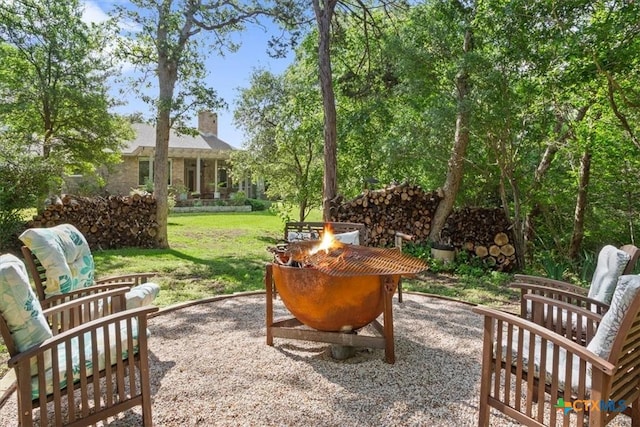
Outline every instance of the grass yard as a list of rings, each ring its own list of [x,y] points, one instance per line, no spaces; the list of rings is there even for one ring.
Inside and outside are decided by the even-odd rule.
[[[155,272],[162,290],[157,300],[159,307],[220,294],[263,289],[264,265],[272,258],[267,248],[276,244],[282,237],[283,224],[280,218],[266,211],[246,213],[206,213],[172,214],[169,218],[168,235],[171,248],[166,250],[150,249],[130,249],[95,251],[96,274],[99,278],[121,273],[142,272]]]
[[[182,302],[196,300],[220,294],[264,289],[263,279],[266,263],[273,259],[267,249],[283,238],[284,223],[278,216],[265,211],[246,213],[202,213],[172,214],[169,218],[168,230],[170,249],[128,249],[93,251],[97,279],[122,273],[149,272],[156,273],[155,281],[162,287],[156,302],[158,306],[164,307]],[[495,306],[513,308],[518,295],[505,286],[511,276],[497,273],[470,274],[455,275],[440,273],[425,273],[417,278],[404,280],[404,289],[440,295],[474,303]],[[0,339],[0,378],[6,371],[7,350]],[[317,215],[307,220],[320,221]],[[433,271],[443,271],[440,267]]]

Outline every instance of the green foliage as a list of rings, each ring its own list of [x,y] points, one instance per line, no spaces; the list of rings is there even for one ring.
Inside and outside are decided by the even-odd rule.
[[[232,154],[232,162],[235,172],[242,174],[241,168],[248,168],[254,176],[259,176],[267,182],[266,195],[271,199],[283,200],[287,210],[293,206],[297,207],[297,217],[301,220],[313,209],[321,205],[322,185],[322,115],[313,107],[321,104],[316,90],[308,84],[310,70],[302,62],[299,66],[293,67],[283,76],[277,76],[265,71],[255,71],[251,79],[251,87],[242,91],[234,117],[235,122],[243,128],[248,136],[248,142],[243,151],[237,151]]]
[[[50,189],[60,184],[59,174],[61,167],[57,167],[51,162],[46,162],[40,157],[23,150],[27,143],[17,135],[6,132],[0,132],[0,251],[18,248],[16,236],[23,229],[24,221],[22,214],[23,210],[42,204]]]
[[[106,51],[109,40],[107,25],[88,25],[82,21],[82,5],[76,0],[61,2],[44,2],[33,0],[24,0],[17,2],[3,2],[0,6],[0,103],[0,123],[18,134],[28,135],[36,144],[37,152],[45,158],[65,165],[68,173],[94,170],[97,166],[114,162],[118,159],[117,152],[125,140],[133,136],[128,124],[108,111],[115,103],[107,94],[106,82],[111,72],[110,58],[102,53]]]
[[[248,198],[245,201],[246,204],[251,206],[252,211],[264,211],[268,209],[270,205],[270,203],[264,200]]]

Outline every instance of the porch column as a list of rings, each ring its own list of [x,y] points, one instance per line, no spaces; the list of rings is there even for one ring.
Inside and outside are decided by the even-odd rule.
[[[214,194],[218,194],[218,159],[216,158],[214,162]]]
[[[199,154],[196,159],[196,192],[201,193],[201,197],[203,197],[201,189],[201,162]]]

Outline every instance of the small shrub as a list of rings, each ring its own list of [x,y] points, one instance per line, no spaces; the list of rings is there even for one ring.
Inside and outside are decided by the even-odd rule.
[[[258,199],[254,199],[248,198],[245,200],[245,204],[251,206],[252,211],[263,211],[268,209],[269,203],[266,201]]]

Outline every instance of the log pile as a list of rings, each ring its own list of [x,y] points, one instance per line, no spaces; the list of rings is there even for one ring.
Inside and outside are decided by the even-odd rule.
[[[47,206],[45,210],[27,223],[27,228],[38,227],[50,227],[64,223],[70,223],[82,232],[92,249],[111,249],[127,247],[133,247],[152,248],[157,246],[154,237],[157,233],[158,225],[156,221],[156,202],[151,194],[134,194],[130,196],[84,197],[65,195]]]
[[[332,204],[332,221],[365,223],[369,236],[369,246],[393,246],[395,233],[400,232],[414,236],[414,244],[427,244],[431,225],[431,220],[442,197],[439,191],[428,192],[414,184],[402,184],[387,187],[383,189],[365,192],[352,200],[345,201],[339,196]],[[501,271],[510,271],[516,267],[516,257],[510,222],[506,217],[503,210],[498,208],[464,208],[455,211],[450,215],[441,233],[441,242],[449,243],[458,251],[467,251],[471,256],[480,258],[485,265]]]
[[[480,258],[487,265],[501,271],[511,271],[516,265],[516,257],[510,222],[506,217],[503,210],[499,208],[463,208],[453,212],[447,219],[445,226],[440,235],[459,250],[465,250],[471,255]]]
[[[364,223],[367,227],[369,238],[369,246],[393,246],[395,233],[400,232],[413,235],[416,243],[426,242],[430,231],[432,215],[442,197],[437,191],[425,192],[420,186],[405,183],[391,186],[378,190],[366,191],[361,195],[350,201],[344,201],[340,197],[334,200],[332,208],[332,221]]]

